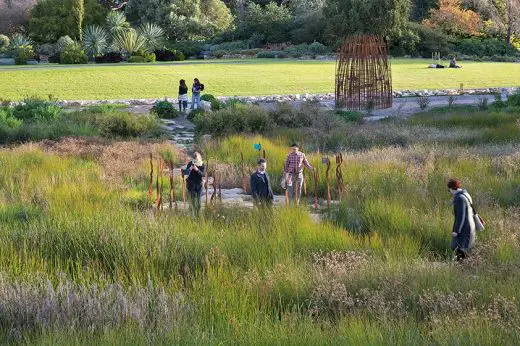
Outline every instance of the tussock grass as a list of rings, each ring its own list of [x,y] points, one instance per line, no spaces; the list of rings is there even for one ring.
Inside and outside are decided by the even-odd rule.
[[[218,208],[204,211],[198,220],[181,212],[154,212],[147,203],[146,153],[166,150],[160,143],[67,141],[0,150],[0,292],[4,299],[0,305],[0,343],[105,344],[201,344],[224,343],[255,344],[467,344],[513,344],[519,336],[520,198],[520,154],[517,140],[474,146],[456,144],[434,136],[399,147],[385,140],[361,150],[345,150],[343,175],[347,188],[343,201],[320,223],[311,220],[307,209],[250,210]],[[457,265],[450,261],[451,204],[445,181],[453,176],[460,178],[473,196],[477,207],[487,222],[487,231],[478,234],[477,245],[466,263]],[[234,170],[240,182],[240,150],[244,153],[247,168],[253,170],[258,155],[252,145],[259,142],[266,149],[268,168],[277,183],[291,140],[283,135],[269,138],[236,136],[205,144],[205,159]],[[387,124],[355,124],[353,142]],[[308,152],[309,159],[320,171],[320,195],[324,196],[324,169],[319,152]],[[397,122],[395,127],[453,131],[439,126]],[[472,135],[483,129],[463,122],[458,127]],[[107,173],[111,169],[126,177],[116,183]]]

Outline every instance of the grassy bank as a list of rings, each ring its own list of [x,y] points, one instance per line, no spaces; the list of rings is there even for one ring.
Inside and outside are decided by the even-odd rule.
[[[202,80],[206,87],[206,92],[216,95],[233,96],[245,96],[283,94],[326,93],[334,91],[334,77],[335,63],[328,61],[261,60],[227,61],[195,63],[188,62],[171,65],[162,64],[148,65],[87,66],[41,67],[23,69],[9,68],[0,69],[0,98],[10,100],[18,100],[28,96],[46,97],[51,94],[60,99],[122,99],[176,97],[179,79],[191,80],[196,77]],[[464,62],[462,69],[427,69],[430,60],[393,59],[392,64],[394,90],[459,88],[461,83],[467,88],[516,86],[519,82],[520,65],[513,63],[488,63]]]
[[[520,157],[517,117],[505,112],[502,117],[477,111],[462,114],[457,112],[419,115],[409,120],[367,124],[348,122],[349,140],[343,148],[343,176],[347,190],[342,202],[319,223],[311,219],[307,209],[244,210],[214,207],[197,220],[182,211],[157,212],[148,198],[147,154],[152,151],[156,157],[167,148],[164,144],[69,139],[58,143],[29,144],[0,151],[0,342],[28,344],[215,344],[356,344],[387,345],[514,344],[520,336],[520,271],[520,200],[518,196]],[[290,139],[277,131],[254,137],[239,135],[204,145],[205,158],[227,168],[240,184],[240,150],[244,153],[246,164],[251,170],[257,157],[252,144],[263,143],[274,180],[279,176]],[[450,242],[452,211],[446,179],[458,176],[473,196],[479,211],[488,223],[468,261],[459,265],[451,261]],[[303,140],[310,158],[320,171],[320,193],[323,198],[324,170],[320,157],[333,154],[315,152],[310,142]],[[502,140],[493,136],[478,140],[482,134],[497,128],[511,135]]]

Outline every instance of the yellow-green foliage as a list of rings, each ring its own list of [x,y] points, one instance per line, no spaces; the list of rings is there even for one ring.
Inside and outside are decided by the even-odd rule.
[[[520,201],[518,196],[520,156],[515,145],[463,148],[420,146],[405,149],[389,148],[344,154],[344,179],[348,188],[344,199],[328,221],[313,222],[306,208],[263,210],[213,208],[197,219],[178,211],[154,212],[147,200],[147,166],[142,166],[143,176],[130,182],[131,188],[111,185],[104,177],[103,167],[91,160],[50,155],[30,146],[0,151],[0,287],[1,298],[0,341],[63,344],[78,342],[146,344],[155,343],[208,344],[212,343],[277,344],[335,343],[340,344],[441,344],[488,343],[511,344],[518,340],[520,289],[518,285]],[[450,262],[451,203],[445,180],[453,175],[463,180],[487,222],[487,230],[479,235],[478,244],[466,265],[455,265]],[[266,150],[270,172],[278,177],[290,143],[283,139],[233,137],[207,146],[205,158],[239,166],[241,149],[251,170],[257,157],[252,144],[261,143]],[[309,159],[320,170],[320,190],[323,197],[323,169],[320,153],[309,153]],[[176,160],[173,154],[163,154],[166,159]]]

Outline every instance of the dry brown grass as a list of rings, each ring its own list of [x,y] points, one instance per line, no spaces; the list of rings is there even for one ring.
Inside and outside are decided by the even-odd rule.
[[[89,138],[65,138],[58,142],[47,140],[40,142],[39,146],[44,152],[60,156],[75,157],[94,161],[100,164],[103,169],[103,179],[115,183],[121,183],[126,180],[133,180],[142,178],[148,171],[147,165],[150,153],[152,153],[154,160],[154,166],[156,166],[162,152],[169,151],[173,153],[175,158],[181,159],[184,154],[174,147],[168,141],[158,142],[124,141],[112,141],[103,139]]]

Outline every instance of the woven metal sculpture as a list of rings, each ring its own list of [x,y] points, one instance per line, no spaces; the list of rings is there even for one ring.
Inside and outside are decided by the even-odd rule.
[[[348,38],[341,48],[338,57],[336,68],[336,107],[352,110],[382,109],[392,107],[393,98],[392,93],[391,71],[386,42],[380,37],[369,35],[361,35]]]

